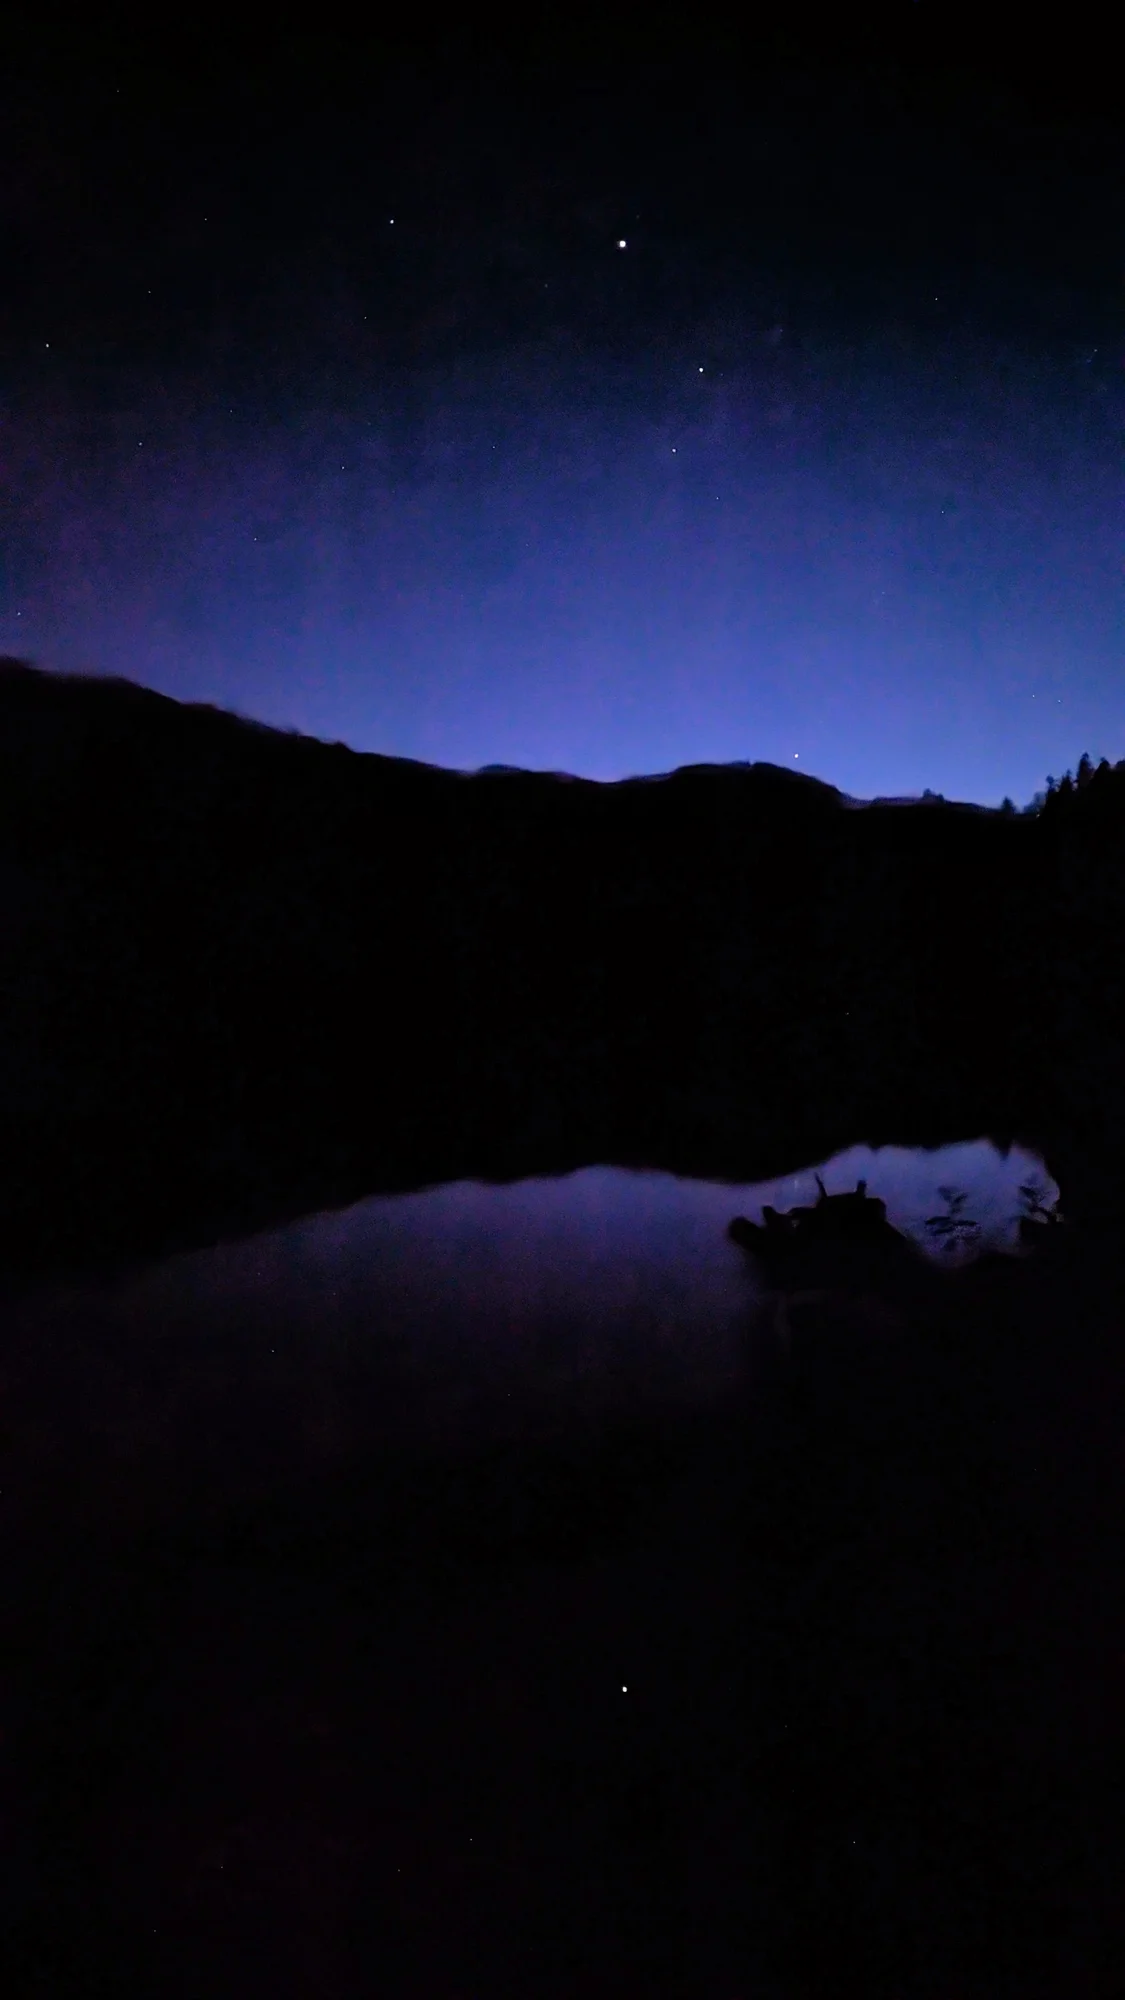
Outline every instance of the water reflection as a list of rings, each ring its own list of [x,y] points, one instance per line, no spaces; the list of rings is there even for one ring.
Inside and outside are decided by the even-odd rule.
[[[962,1214],[980,1224],[979,1246],[1016,1250],[1022,1186],[1036,1185],[1049,1207],[1058,1193],[1032,1154],[979,1141],[930,1151],[857,1146],[802,1173],[748,1187],[680,1180],[663,1173],[593,1167],[564,1177],[495,1185],[459,1183],[405,1196],[377,1198],[246,1241],[180,1257],[111,1284],[61,1286],[24,1300],[7,1318],[3,1356],[9,1400],[23,1410],[25,1449],[66,1458],[72,1476],[81,1462],[147,1465],[268,1481],[295,1463],[332,1468],[380,1443],[437,1448],[485,1436],[557,1434],[660,1403],[721,1399],[741,1376],[748,1313],[761,1296],[752,1264],[725,1236],[731,1216],[815,1201],[817,1173],[832,1194],[863,1180],[886,1203],[889,1222],[926,1247],[926,1219],[943,1210],[942,1186],[964,1191]]]
[[[18,1700],[0,1687],[0,1722],[34,1776],[10,1816],[18,1850],[45,1858],[27,1933],[34,1974],[13,1990],[88,1991],[99,1951],[113,1960],[97,1991],[360,1993],[346,1956],[391,1967],[395,1992],[542,1992],[568,1990],[657,1991],[667,1962],[682,1992],[790,1991],[789,1963],[860,1967],[848,1990],[907,1992],[951,1934],[978,1992],[982,1921],[1026,1948],[1027,1977],[984,1986],[1029,1991],[1050,1942],[1034,1925],[1047,1881],[1067,1909],[1110,1907],[1120,1803],[1114,1763],[1120,1496],[1120,1313],[1091,1286],[1070,1316],[1066,1259],[1046,1285],[1042,1337],[1029,1337],[1020,1302],[992,1340],[987,1298],[966,1339],[836,1344],[826,1367],[780,1369],[781,1395],[743,1364],[757,1280],[726,1228],[732,1216],[812,1201],[812,1169],[779,1182],[740,1188],[603,1169],[500,1187],[464,1184],[374,1201],[99,1285],[56,1285],[0,1317],[1,1546]],[[949,1185],[988,1242],[1016,1248],[1021,1186],[1055,1194],[1034,1157],[974,1143],[927,1153],[857,1147],[818,1168],[833,1194],[860,1180],[921,1243]],[[692,1397],[711,1407],[651,1424],[632,1416],[662,1398],[683,1413]],[[77,1936],[73,1963],[49,1954]]]
[[[866,1181],[868,1195],[885,1201],[888,1222],[936,1261],[962,1263],[986,1252],[1019,1253],[1021,1216],[1053,1214],[1060,1192],[1038,1157],[1016,1146],[1003,1155],[990,1141],[982,1139],[933,1149],[851,1147],[820,1168],[812,1168],[771,1184],[773,1192],[752,1191],[759,1207],[768,1203],[780,1211],[816,1202],[819,1177],[829,1195],[851,1191],[859,1180]],[[760,1213],[751,1212],[751,1220],[761,1221]]]

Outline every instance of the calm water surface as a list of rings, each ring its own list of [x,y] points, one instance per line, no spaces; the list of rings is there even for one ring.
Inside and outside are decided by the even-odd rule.
[[[760,1995],[1121,1993],[1123,1982],[1081,1983],[1097,1952],[1116,1951],[1120,1897],[1120,1370],[1073,1340],[983,1344],[978,1371],[957,1353],[910,1352],[753,1402],[754,1271],[724,1232],[732,1215],[815,1200],[814,1168],[778,1183],[738,1187],[607,1168],[501,1186],[463,1183],[377,1200],[104,1281],[47,1285],[0,1313],[0,1522],[7,1680],[0,1670],[0,1952],[5,1991],[357,2000],[368,1994]],[[956,1189],[985,1246],[1016,1248],[1021,1186],[1058,1198],[1036,1157],[978,1141],[931,1152],[854,1147],[819,1168],[829,1192],[867,1186],[918,1242]]]
[[[927,1248],[926,1218],[944,1210],[941,1187],[962,1189],[984,1245],[1015,1249],[1021,1185],[1035,1183],[1052,1204],[1059,1193],[1032,1154],[976,1141],[929,1151],[859,1146],[782,1181],[738,1187],[606,1167],[503,1185],[464,1182],[397,1197],[378,1197],[243,1241],[181,1256],[109,1283],[56,1284],[6,1309],[3,1386],[26,1452],[66,1454],[72,1474],[84,1453],[128,1464],[226,1460],[244,1469],[299,1459],[333,1464],[380,1438],[434,1448],[482,1436],[584,1426],[648,1404],[721,1398],[738,1379],[757,1288],[751,1266],[724,1234],[731,1216],[815,1200],[818,1170],[830,1193],[852,1188],[861,1176],[886,1203],[890,1220]]]

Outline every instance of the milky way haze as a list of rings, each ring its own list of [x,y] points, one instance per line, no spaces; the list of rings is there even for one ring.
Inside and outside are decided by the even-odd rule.
[[[674,50],[654,48],[642,75],[618,53],[507,51],[490,59],[307,40],[271,54],[235,48],[221,78],[193,43],[179,64],[94,39],[46,54],[28,40],[11,94],[4,231],[18,286],[3,320],[1,649],[60,668],[122,673],[179,698],[210,700],[326,738],[466,769],[495,761],[610,778],[702,760],[763,759],[807,769],[857,796],[934,790],[987,802],[1027,798],[1080,754],[1125,756],[1122,704],[1120,142],[1088,94],[1055,101],[911,46],[862,69],[771,58],[737,76],[718,46],[685,77]]]

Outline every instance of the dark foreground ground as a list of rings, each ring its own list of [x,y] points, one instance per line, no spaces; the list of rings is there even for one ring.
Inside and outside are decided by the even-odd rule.
[[[647,1412],[581,1440],[565,1435],[437,1454],[363,1452],[363,1378],[350,1398],[356,1448],[261,1478],[251,1437],[205,1438],[175,1457],[125,1451],[83,1418],[82,1357],[57,1353],[58,1399],[19,1394],[28,1366],[9,1350],[3,1510],[3,1974],[12,1995],[306,1996],[678,1993],[695,1995],[1110,1996],[1125,1990],[1125,1798],[1121,1275],[1114,1233],[1057,1231],[1039,1262],[984,1275],[898,1334],[859,1307],[796,1312],[789,1360],[748,1329],[744,1373],[728,1402],[707,1412]]]

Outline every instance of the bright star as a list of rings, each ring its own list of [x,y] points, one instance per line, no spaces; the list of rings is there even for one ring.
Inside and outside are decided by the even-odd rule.
[[[626,247],[626,239],[619,239],[617,245],[620,251]]]

